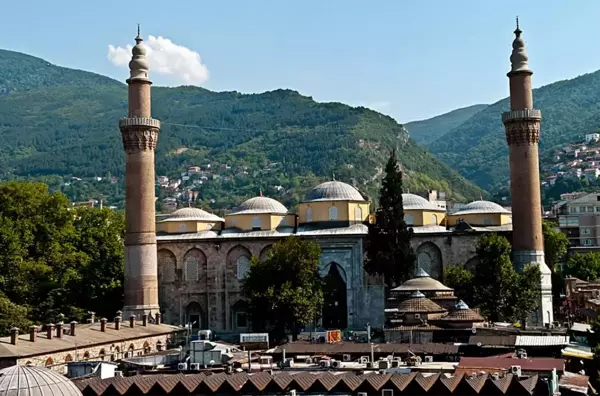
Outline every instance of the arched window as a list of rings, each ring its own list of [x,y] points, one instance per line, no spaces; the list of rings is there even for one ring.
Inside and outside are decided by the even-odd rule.
[[[438,220],[437,215],[433,214],[432,216],[431,214],[431,220],[430,220],[432,225],[436,225],[438,224]]]
[[[261,220],[259,216],[254,216],[252,219],[252,229],[255,230],[260,230],[261,228]]]
[[[355,221],[359,221],[362,222],[363,220],[362,208],[358,206],[355,209]]]
[[[179,227],[179,232],[181,233],[185,233],[186,231],[186,224],[180,224]]]
[[[414,216],[409,214],[405,214],[404,217],[404,219],[407,225],[413,225],[414,223]]]
[[[144,354],[147,354],[151,352],[151,348],[149,343],[146,340],[143,345],[143,348]]]
[[[247,276],[250,269],[250,260],[247,256],[241,255],[237,260],[236,262],[237,266],[237,278],[238,280],[242,280]]]
[[[338,218],[338,208],[334,206],[331,206],[329,209],[329,220],[337,220]]]
[[[282,226],[286,226],[287,224],[287,218],[285,217],[283,217],[280,222],[279,225]]]
[[[101,349],[99,353],[98,358],[103,361],[105,357],[105,350],[103,349]]]
[[[158,351],[162,351],[163,347],[162,349],[162,343],[159,339],[156,344],[156,350]]]
[[[235,217],[232,217],[231,220],[231,227],[235,227],[237,226],[237,222]]]
[[[83,360],[88,360],[90,356],[90,353],[87,351],[86,351],[83,356]]]
[[[65,358],[65,362],[68,363],[68,362],[72,362],[73,360],[72,356],[69,353]]]
[[[45,366],[48,367],[52,366],[53,365],[53,361],[52,357],[48,357],[45,363]]]
[[[199,263],[197,258],[193,256],[189,256],[185,261],[184,266],[184,274],[185,280],[189,282],[198,281],[199,277]]]
[[[312,211],[311,207],[308,207],[306,210],[306,222],[308,223],[312,222]]]

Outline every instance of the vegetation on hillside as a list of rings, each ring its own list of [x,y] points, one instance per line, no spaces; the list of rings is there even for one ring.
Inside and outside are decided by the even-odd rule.
[[[405,125],[408,130],[411,139],[418,144],[425,146],[434,141],[441,138],[447,133],[462,124],[480,111],[486,108],[488,105],[482,104],[479,104],[457,109],[447,113],[428,119],[410,122]]]
[[[162,88],[153,87],[153,116],[163,121],[156,158],[156,175],[177,176],[188,167],[210,163],[225,164],[231,168],[232,175],[225,181],[205,183],[200,189],[203,201],[215,200],[213,207],[231,207],[262,189],[266,194],[280,191],[282,201],[289,205],[295,204],[309,188],[335,173],[337,178],[352,183],[369,196],[375,196],[378,179],[388,149],[397,147],[399,159],[403,167],[407,186],[413,191],[436,189],[448,192],[451,197],[462,199],[479,197],[481,191],[406,137],[405,129],[391,118],[362,107],[354,108],[338,103],[319,103],[294,91],[282,90],[250,95],[233,92],[218,93],[195,87]],[[77,200],[105,197],[113,204],[121,204],[124,157],[117,120],[127,114],[126,85],[88,72],[56,67],[40,59],[8,51],[0,51],[0,89],[7,94],[0,95],[0,179],[36,179],[46,181],[72,198],[71,186],[65,186],[64,177],[88,178],[114,176],[120,179],[118,185],[98,185],[88,191],[77,190]],[[276,170],[265,174],[264,167],[271,163],[278,163]]]
[[[428,146],[433,153],[464,176],[486,190],[493,191],[506,185],[508,178],[508,150],[503,125],[501,119],[501,113],[509,109],[509,102],[507,98],[489,106],[472,117]],[[582,135],[598,129],[600,125],[600,71],[561,81],[534,90],[534,107],[542,111],[541,137],[540,144],[541,154],[558,145],[580,140]]]

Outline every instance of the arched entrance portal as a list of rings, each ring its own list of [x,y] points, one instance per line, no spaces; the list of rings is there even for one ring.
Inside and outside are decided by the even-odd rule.
[[[200,329],[202,325],[202,310],[200,304],[196,302],[191,302],[186,308],[186,324],[191,324],[192,329]]]
[[[347,297],[346,284],[342,276],[340,266],[335,263],[331,263],[328,274],[324,277],[324,301],[322,322],[325,329],[345,329],[347,326]]]

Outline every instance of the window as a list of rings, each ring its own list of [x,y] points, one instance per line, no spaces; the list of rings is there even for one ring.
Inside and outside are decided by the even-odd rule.
[[[45,363],[45,366],[48,367],[52,366],[53,365],[53,361],[52,357],[48,357]]]
[[[585,213],[586,211],[586,207],[581,207],[579,208],[580,212]]]
[[[569,210],[570,213],[575,213],[577,209],[576,207],[570,207]]]
[[[248,326],[247,315],[245,312],[236,312],[236,327],[239,328],[244,328]]]
[[[179,227],[179,232],[182,233],[186,232],[186,225],[184,224],[180,224]]]
[[[232,227],[236,227],[237,224],[236,219],[234,216],[231,220],[231,225]]]
[[[491,225],[492,223],[490,218],[489,217],[485,217],[483,220],[483,225]]]
[[[587,246],[592,246],[593,241],[590,239],[585,239],[584,241],[584,245]]]
[[[254,216],[252,219],[252,229],[255,230],[260,230],[261,228],[261,220],[259,216]]]
[[[583,230],[583,234],[590,234],[590,232],[591,232],[589,228],[584,228]]]
[[[238,257],[236,264],[237,266],[237,279],[239,280],[243,280],[247,275],[250,269],[250,259],[246,256],[241,255],[243,256]]]
[[[404,217],[404,219],[407,225],[413,225],[414,223],[414,217],[413,215],[405,214]]]
[[[600,212],[600,206],[598,206],[594,209],[596,209],[596,212]]]
[[[337,220],[338,218],[338,208],[334,206],[333,206],[329,208],[329,220]]]
[[[587,208],[587,212],[593,213],[594,211],[594,207],[592,206],[588,206]]]
[[[287,217],[283,217],[280,222],[279,225],[282,226],[286,226],[287,224]]]
[[[436,225],[438,224],[438,220],[437,215],[433,214],[435,215],[431,215],[430,221],[432,225]]]
[[[199,281],[199,269],[198,271],[199,263],[197,257],[190,256],[185,260],[184,267],[184,277],[187,282],[194,281]]]
[[[363,221],[362,207],[356,207],[355,210],[355,221]]]
[[[306,222],[308,223],[312,222],[312,210],[309,206],[306,210]]]

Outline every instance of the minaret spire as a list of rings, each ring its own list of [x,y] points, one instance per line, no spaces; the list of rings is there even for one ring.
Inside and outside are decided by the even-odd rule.
[[[516,21],[516,30],[514,31],[515,37],[512,45],[513,49],[510,59],[511,63],[511,72],[530,71],[528,67],[528,56],[526,51],[525,42],[521,36],[522,32],[519,26],[519,20],[517,16]]]

